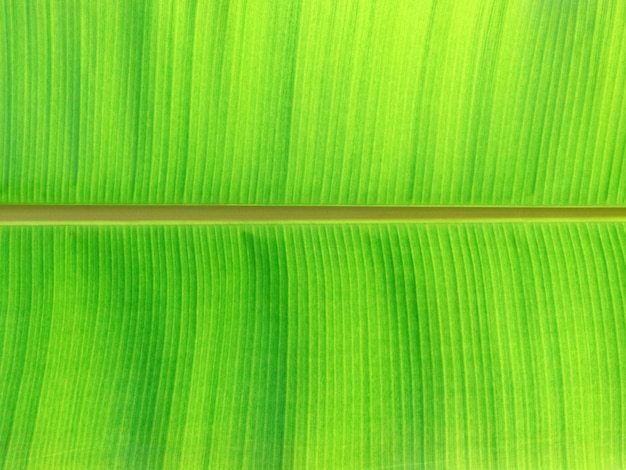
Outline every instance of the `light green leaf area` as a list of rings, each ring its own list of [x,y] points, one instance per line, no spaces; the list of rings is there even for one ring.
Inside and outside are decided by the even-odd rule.
[[[3,0],[0,4],[0,201],[15,203],[149,203],[463,205],[626,205],[626,2],[619,0],[385,0],[286,0],[281,2],[261,0]]]
[[[470,224],[441,224],[101,226],[13,226],[0,229],[0,468],[254,468],[392,469],[401,468],[621,468],[625,466],[626,291],[626,223]]]

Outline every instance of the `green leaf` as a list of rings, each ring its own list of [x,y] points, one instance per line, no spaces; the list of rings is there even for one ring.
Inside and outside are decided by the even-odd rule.
[[[279,3],[265,0],[3,0],[0,6],[0,201],[14,203],[157,203],[451,205],[626,205],[626,103],[626,2],[619,0],[466,0],[462,1],[412,0],[286,0]]]
[[[0,468],[485,468],[624,468],[626,304],[626,225],[622,223],[547,223],[370,224],[31,226],[0,226]]]

